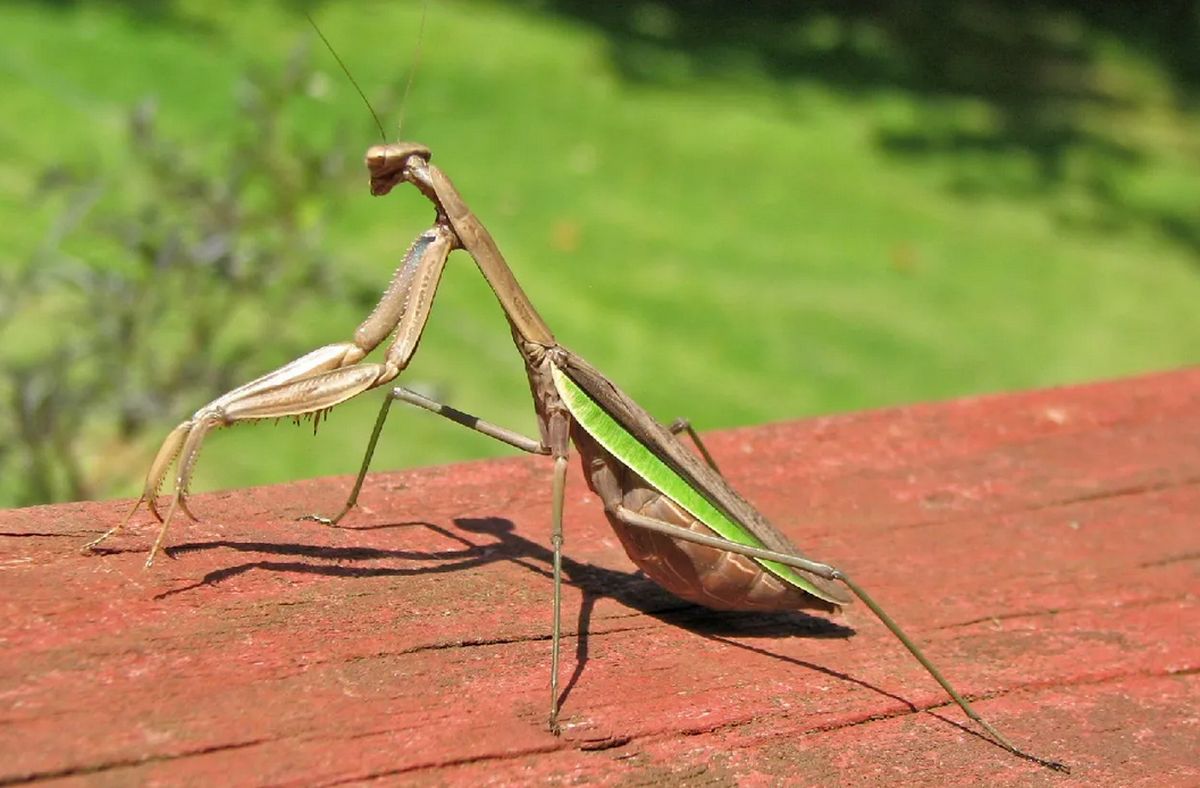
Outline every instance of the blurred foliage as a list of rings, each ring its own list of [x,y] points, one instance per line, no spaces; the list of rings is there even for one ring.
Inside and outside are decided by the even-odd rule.
[[[306,47],[298,49],[280,73],[250,73],[239,88],[239,129],[216,145],[165,138],[155,125],[155,103],[146,101],[129,112],[127,137],[131,166],[115,180],[110,173],[59,165],[44,171],[35,199],[61,203],[59,218],[29,264],[0,269],[0,326],[34,318],[45,328],[22,349],[0,357],[0,391],[9,408],[0,419],[0,479],[16,504],[103,496],[112,480],[87,471],[83,459],[97,444],[123,447],[262,371],[261,332],[274,315],[290,311],[307,299],[342,298],[320,242],[326,203],[312,200],[320,183],[344,170],[343,146],[315,147],[307,137],[289,133],[283,118],[288,102],[303,94],[314,77]],[[64,243],[74,235],[116,247],[122,266],[103,265],[68,252]],[[270,341],[285,353],[298,350],[296,339],[273,329]]]
[[[578,0],[432,0],[405,134],[426,142],[497,237],[524,285],[557,333],[663,418],[685,415],[704,428],[1007,388],[1047,385],[1197,361],[1200,251],[1200,8],[1195,2],[1010,4],[992,0],[863,3],[695,0],[601,3]],[[317,17],[386,119],[392,119],[421,27],[418,3],[32,0],[10,4],[0,36],[0,101],[13,121],[0,134],[0,326],[0,503],[22,503],[129,493],[163,432],[212,397],[316,345],[343,339],[378,296],[387,267],[427,217],[402,195],[378,209],[364,197],[356,156],[375,136],[358,100],[310,33],[301,11]],[[510,427],[529,429],[528,393],[493,299],[468,265],[450,264],[421,353],[420,372],[457,404]],[[321,448],[291,451],[284,431],[222,434],[198,470],[199,488],[353,470],[375,406],[349,403],[335,413],[344,429],[323,432]],[[504,451],[472,435],[416,419],[391,432],[377,465],[427,463]]]

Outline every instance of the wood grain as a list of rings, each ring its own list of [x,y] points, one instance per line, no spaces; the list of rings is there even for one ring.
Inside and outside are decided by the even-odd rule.
[[[292,518],[340,506],[349,477],[200,495],[193,500],[200,524],[180,522],[169,538],[175,559],[140,568],[154,531],[144,516],[103,555],[81,556],[78,547],[122,517],[129,503],[85,503],[0,511],[0,785],[64,778],[99,784],[333,784],[378,778],[418,783],[797,783],[1179,784],[1200,782],[1200,368],[1123,380],[877,411],[711,434],[709,443],[730,480],[810,556],[842,566],[871,591],[993,723],[1036,753],[1070,762],[1075,774],[1065,778],[1012,757],[980,736],[883,627],[858,604],[834,618],[713,613],[675,600],[634,573],[574,465],[568,486],[563,736],[545,732],[549,646],[549,460],[534,457],[373,474],[358,511],[338,529]]]

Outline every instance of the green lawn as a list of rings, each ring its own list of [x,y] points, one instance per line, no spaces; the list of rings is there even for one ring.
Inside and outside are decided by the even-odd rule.
[[[494,235],[530,296],[563,343],[578,351],[664,420],[685,414],[703,429],[770,422],[883,405],[1072,382],[1195,363],[1200,355],[1200,116],[1155,58],[1067,12],[1054,17],[1049,40],[1074,58],[1065,69],[1072,88],[1014,102],[911,77],[911,58],[869,20],[815,15],[789,27],[769,24],[770,41],[732,40],[687,50],[673,3],[637,5],[622,36],[569,3],[438,2],[429,12],[402,136],[424,141]],[[324,75],[287,110],[295,128],[333,145],[342,127],[352,128],[351,163],[378,137],[358,97],[292,6],[261,3],[102,4],[10,2],[0,25],[0,145],[0,265],[23,265],[61,215],[61,203],[30,200],[38,176],[55,162],[101,174],[107,187],[100,199],[119,201],[131,155],[123,125],[128,107],[150,95],[157,100],[160,127],[192,157],[213,156],[235,128],[240,77],[249,69],[279,69],[305,40]],[[405,379],[491,421],[533,431],[528,391],[501,313],[468,257],[454,256],[427,334]],[[196,491],[354,471],[379,399],[340,407],[314,440],[309,429],[257,426],[215,435],[200,462]],[[348,283],[381,289],[409,241],[432,217],[415,192],[373,200],[354,165],[350,177],[329,182],[313,200],[332,213],[322,245]],[[398,93],[414,56],[419,4],[338,2],[317,6],[315,16],[369,96]],[[389,468],[504,454],[510,450],[426,414],[396,411],[375,467]],[[230,315],[261,336],[263,369],[282,361],[275,332],[299,348],[348,339],[362,314],[362,305],[312,298],[274,315]],[[173,424],[165,423],[131,450],[116,453],[97,424],[85,466],[111,495],[133,495],[157,442]],[[38,325],[36,310],[0,332],[4,355],[45,353],[46,337],[90,327]],[[67,246],[94,267],[121,265],[120,251],[79,232]],[[851,82],[843,49],[883,75]],[[763,55],[782,41],[804,55],[782,66]],[[161,324],[163,355],[172,354],[168,315],[146,315],[149,331]],[[0,505],[18,493],[0,483]]]

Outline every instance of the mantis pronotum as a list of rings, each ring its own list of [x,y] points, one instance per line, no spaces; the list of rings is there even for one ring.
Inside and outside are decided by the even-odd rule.
[[[851,601],[839,582],[871,609],[970,718],[1010,752],[1056,770],[1067,771],[1063,764],[1024,752],[982,718],[880,606],[840,569],[808,559],[728,484],[686,422],[664,427],[580,356],[560,345],[525,295],[492,238],[443,173],[430,163],[430,149],[414,143],[374,145],[366,154],[372,195],[383,195],[405,182],[414,185],[435,207],[434,223],[412,243],[378,306],[356,330],[352,341],[327,345],[210,402],[170,432],[151,465],[140,499],[125,520],[86,546],[95,547],[121,528],[145,501],[162,525],[145,564],[150,566],[178,509],[191,516],[186,504],[188,486],[201,443],[210,429],[243,421],[318,414],[364,392],[390,383],[409,365],[423,331],[449,254],[457,248],[469,252],[503,307],[529,380],[539,431],[536,439],[507,430],[400,387],[393,388],[383,403],[353,490],[341,512],[325,522],[337,522],[354,506],[391,403],[402,399],[523,450],[553,457],[552,547],[553,551],[553,603],[549,727],[557,732],[563,505],[569,446],[574,442],[588,483],[604,503],[605,513],[632,561],[649,577],[680,597],[712,608],[757,611],[815,609],[832,612]],[[175,489],[164,517],[157,507],[156,495],[178,456]],[[382,363],[365,363],[364,358],[393,333]],[[685,429],[700,447],[704,461],[676,438]]]

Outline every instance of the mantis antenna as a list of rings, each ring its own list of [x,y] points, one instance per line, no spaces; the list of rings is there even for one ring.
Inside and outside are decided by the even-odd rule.
[[[310,14],[305,11],[305,17],[355,89],[369,111],[380,133],[382,142],[387,145],[388,138],[378,114],[351,72]],[[407,105],[407,100],[419,66],[429,2],[424,0],[418,30],[418,36],[412,64],[409,69],[401,100],[397,132],[402,129],[404,111]]]
[[[417,41],[413,56],[412,64],[409,69],[403,94],[402,94],[397,125],[398,136],[403,127],[404,114],[407,107],[407,100],[420,64],[426,19],[429,6],[429,0],[423,0],[421,16],[419,24]]]

